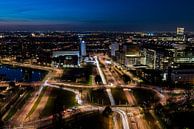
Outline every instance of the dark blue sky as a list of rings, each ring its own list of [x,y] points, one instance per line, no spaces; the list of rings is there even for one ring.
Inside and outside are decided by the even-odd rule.
[[[0,0],[0,29],[17,28],[35,28],[31,26],[34,25],[39,29],[42,24],[41,28],[54,29],[70,29],[74,30],[78,29],[89,30],[115,30],[148,31],[152,30],[153,31],[162,30],[167,31],[176,29],[176,26],[182,26],[189,30],[194,31],[194,0]]]

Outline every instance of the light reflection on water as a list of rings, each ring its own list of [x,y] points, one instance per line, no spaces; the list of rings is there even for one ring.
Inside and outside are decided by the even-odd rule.
[[[14,67],[6,65],[1,65],[0,68],[0,80],[6,81],[10,81],[25,82],[33,82],[42,80],[46,72],[45,71],[30,69],[28,68]]]

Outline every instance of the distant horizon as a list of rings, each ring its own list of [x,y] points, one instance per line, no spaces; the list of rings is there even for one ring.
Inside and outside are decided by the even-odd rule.
[[[186,26],[169,26],[163,27],[165,26],[160,27],[156,27],[149,25],[152,27],[148,27],[144,25],[141,26],[143,26],[142,28],[138,26],[138,27],[133,26],[129,27],[121,26],[104,26],[106,25],[98,26],[92,26],[82,25],[84,26],[76,25],[56,24],[23,24],[25,25],[19,24],[12,24],[4,25],[0,24],[0,30],[1,32],[12,31],[29,31],[27,32],[36,31],[76,31],[74,32],[79,31],[87,32],[92,31],[100,31],[117,32],[176,32],[176,28],[179,27],[183,27],[185,28],[185,32],[194,32],[194,29],[185,27]]]

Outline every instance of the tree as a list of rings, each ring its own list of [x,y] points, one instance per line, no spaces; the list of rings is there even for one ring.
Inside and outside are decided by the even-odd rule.
[[[188,104],[190,104],[191,94],[192,88],[192,84],[188,83],[185,84],[186,96],[186,100]]]
[[[104,116],[108,117],[112,112],[112,110],[110,106],[108,106],[104,109],[103,114]]]
[[[15,87],[15,85],[16,87],[15,82],[11,81],[10,83],[9,81],[9,87]]]
[[[102,82],[100,75],[96,75],[95,80],[95,81],[98,85],[101,81]]]

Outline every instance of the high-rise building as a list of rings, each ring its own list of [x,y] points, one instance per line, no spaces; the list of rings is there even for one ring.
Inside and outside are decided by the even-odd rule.
[[[115,56],[115,52],[119,50],[119,44],[115,42],[116,43],[112,43],[111,46],[111,56]]]
[[[180,27],[177,27],[177,38],[175,38],[179,41],[181,42],[179,43],[183,43],[185,41],[185,37],[184,32],[185,29]]]
[[[177,35],[184,35],[184,28],[180,27],[177,27]]]
[[[81,39],[80,44],[80,53],[82,57],[85,56],[86,56],[86,45],[85,41],[82,41]]]

